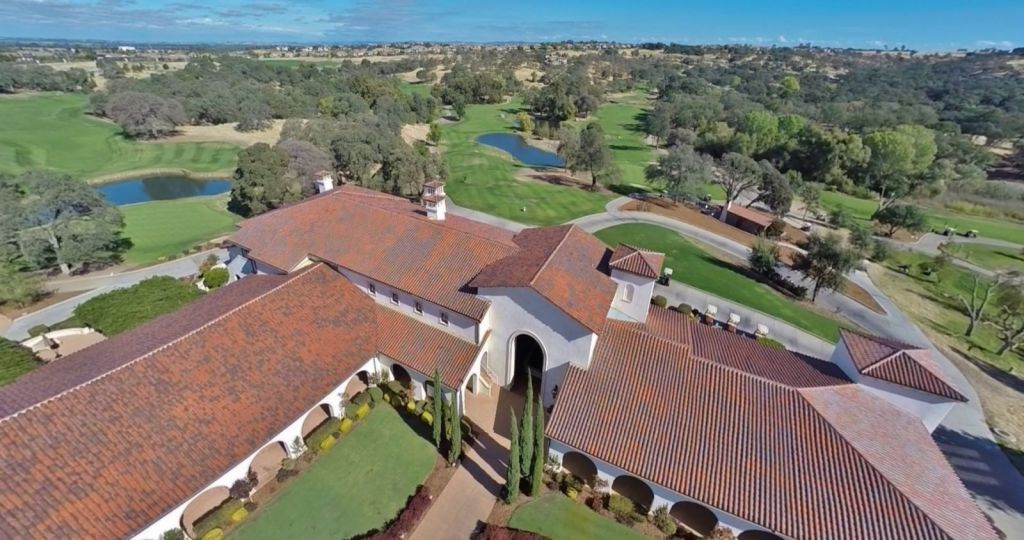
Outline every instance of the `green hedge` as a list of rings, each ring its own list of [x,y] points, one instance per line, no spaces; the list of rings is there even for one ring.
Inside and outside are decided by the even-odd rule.
[[[87,301],[75,308],[74,315],[78,320],[109,337],[134,328],[159,316],[176,310],[200,297],[203,293],[195,287],[167,276],[160,276],[147,279],[131,287],[115,290],[98,296]]]
[[[308,448],[314,450],[319,449],[322,442],[329,437],[333,437],[333,434],[339,431],[341,420],[337,418],[331,417],[305,437],[305,443]]]
[[[236,499],[228,499],[219,507],[205,516],[195,524],[194,530],[196,538],[218,538],[223,535],[224,530],[231,528],[236,523],[232,521],[232,517],[238,510],[243,508],[243,503]],[[222,533],[219,537],[215,531],[218,530]]]
[[[379,402],[382,400],[384,394],[382,388],[374,386],[368,389],[367,392],[374,403]]]
[[[0,385],[4,385],[13,381],[41,364],[30,350],[16,342],[2,338],[0,338]]]
[[[226,284],[229,279],[229,274],[227,269],[222,267],[218,267],[216,268],[211,268],[203,274],[203,284],[209,289],[216,289]]]

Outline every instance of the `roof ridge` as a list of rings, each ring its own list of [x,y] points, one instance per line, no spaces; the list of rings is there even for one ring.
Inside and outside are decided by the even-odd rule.
[[[358,188],[358,192],[349,188],[346,192],[357,197],[365,197],[371,199],[390,200],[415,206],[411,201],[402,197],[374,191],[358,186],[350,186]],[[509,247],[509,244],[497,241],[489,237],[472,232],[447,225],[444,220],[430,220],[430,222],[435,223],[448,231],[452,231],[485,241],[498,246]],[[389,209],[383,208],[358,200],[353,200],[354,203],[364,207],[382,211],[407,219],[419,221],[423,221],[407,214]],[[466,219],[480,225],[490,227],[499,228],[482,222],[461,216],[455,215],[461,219]]]
[[[916,510],[928,518],[929,523],[944,533],[951,540],[955,539],[943,526],[938,523],[932,515],[918,505],[914,498],[909,495],[894,482],[884,473],[856,446],[819,410],[815,403],[807,398],[804,394],[819,390],[824,391],[824,387],[808,387],[795,389],[803,400],[813,409],[818,418],[822,420],[828,430],[836,434],[843,444],[848,447],[861,459],[869,465],[871,469],[899,494],[904,501],[908,503]],[[954,474],[957,482],[967,491],[958,475]],[[835,391],[833,388],[828,391]]]
[[[566,231],[553,250],[548,254],[543,263],[534,274],[528,283],[532,288],[534,285],[536,280],[554,257],[555,253],[559,251],[568,238],[570,233],[576,225],[570,224],[566,227]]]
[[[273,288],[243,303],[187,333],[148,352],[126,363],[104,372],[90,379],[19,410],[0,418],[0,424],[80,389],[137,363],[194,335],[216,323],[236,313],[243,308],[261,300],[285,286],[310,273],[312,269],[320,267],[324,263],[318,263],[300,271]]]

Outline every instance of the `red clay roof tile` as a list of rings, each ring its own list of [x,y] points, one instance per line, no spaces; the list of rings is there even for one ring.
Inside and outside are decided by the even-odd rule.
[[[852,361],[860,373],[886,381],[957,401],[967,400],[948,379],[939,366],[934,363],[927,349],[875,336],[870,336],[843,329],[840,332],[842,341],[846,346]]]
[[[609,267],[615,269],[653,279],[659,276],[664,257],[661,253],[647,251],[625,244],[619,244],[613,252],[609,261]]]
[[[379,352],[428,377],[432,376],[434,369],[437,368],[443,384],[450,388],[460,388],[480,348],[446,332],[418,321],[393,309],[377,305],[378,343]]]

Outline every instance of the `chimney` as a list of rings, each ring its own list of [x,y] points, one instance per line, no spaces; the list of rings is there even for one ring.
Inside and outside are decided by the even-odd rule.
[[[334,188],[334,180],[331,171],[321,171],[317,173],[317,177],[314,182],[315,189],[318,194],[321,194],[331,190]]]
[[[446,213],[446,196],[444,190],[444,183],[439,181],[431,181],[424,184],[424,193],[422,197],[423,204],[426,208],[428,217],[432,220],[444,221]]]

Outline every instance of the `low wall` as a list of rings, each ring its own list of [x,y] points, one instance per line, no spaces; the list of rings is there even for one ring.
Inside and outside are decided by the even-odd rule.
[[[760,323],[769,329],[769,337],[778,341],[792,351],[826,360],[831,357],[835,345],[783,321],[764,313],[733,301],[727,300],[704,291],[678,282],[674,282],[670,287],[658,285],[655,289],[655,295],[662,295],[668,299],[669,306],[676,306],[682,302],[704,313],[708,304],[717,306],[718,310],[716,319],[723,324],[728,320],[731,313],[737,314],[742,318],[737,328],[752,334]]]
[[[44,336],[54,340],[70,336],[74,336],[90,334],[96,332],[92,328],[82,327],[80,328],[75,328],[56,330],[22,341],[21,345],[29,348],[34,351],[41,346]]]

